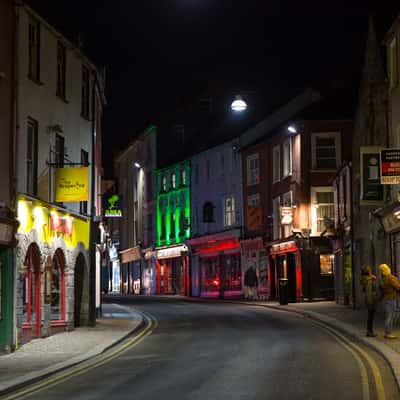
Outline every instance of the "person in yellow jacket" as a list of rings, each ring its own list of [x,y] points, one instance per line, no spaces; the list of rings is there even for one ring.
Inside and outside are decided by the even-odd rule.
[[[396,304],[396,300],[400,294],[400,285],[399,281],[395,276],[391,274],[391,268],[386,264],[381,264],[379,268],[381,276],[381,287],[383,291],[383,297],[385,309],[385,338],[392,339],[397,338],[392,333],[394,317],[395,317]]]

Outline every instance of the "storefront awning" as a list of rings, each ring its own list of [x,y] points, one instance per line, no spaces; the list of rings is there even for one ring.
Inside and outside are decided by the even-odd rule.
[[[182,253],[186,253],[188,252],[188,248],[187,246],[183,244],[183,245],[164,247],[166,248],[160,248],[156,250],[156,258],[159,259],[165,259],[170,258],[181,257]]]
[[[128,262],[137,261],[141,259],[141,247],[139,246],[135,246],[135,247],[120,251],[121,264],[128,263]]]

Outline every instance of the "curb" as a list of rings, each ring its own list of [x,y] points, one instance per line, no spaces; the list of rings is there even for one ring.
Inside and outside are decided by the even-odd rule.
[[[0,389],[0,398],[6,395],[38,382],[51,376],[76,366],[94,358],[106,352],[123,341],[128,337],[143,328],[145,324],[143,314],[136,310],[135,313],[139,316],[140,320],[136,326],[128,331],[119,338],[111,343],[104,346],[99,345],[90,351],[85,353],[86,354],[76,356],[70,359],[28,374],[22,377],[15,378],[6,384],[4,388]],[[118,304],[114,304],[129,311],[129,315],[134,313],[127,307]]]

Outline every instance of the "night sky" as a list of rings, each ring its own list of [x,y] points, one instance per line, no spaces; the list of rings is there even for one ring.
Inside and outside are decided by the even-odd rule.
[[[369,7],[362,1],[363,7],[350,7],[346,2],[287,2],[271,0],[128,0],[123,1],[75,0],[29,0],[30,4],[53,25],[75,42],[80,35],[86,52],[98,65],[107,67],[107,105],[104,122],[104,160],[106,176],[110,176],[113,155],[149,124],[156,122],[161,114],[172,111],[180,104],[205,89],[208,81],[221,81],[239,89],[250,85],[260,88],[273,96],[279,91],[294,92],[307,85],[330,90],[347,89],[354,94],[358,89],[365,34],[369,15],[374,15],[377,29],[381,37],[393,20],[400,8],[381,1],[385,8]]]

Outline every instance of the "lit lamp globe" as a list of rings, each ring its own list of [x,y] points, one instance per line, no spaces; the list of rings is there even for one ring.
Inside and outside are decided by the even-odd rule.
[[[237,95],[235,99],[232,103],[231,105],[231,109],[236,112],[240,112],[246,110],[247,106],[246,102],[242,99],[240,95]]]

